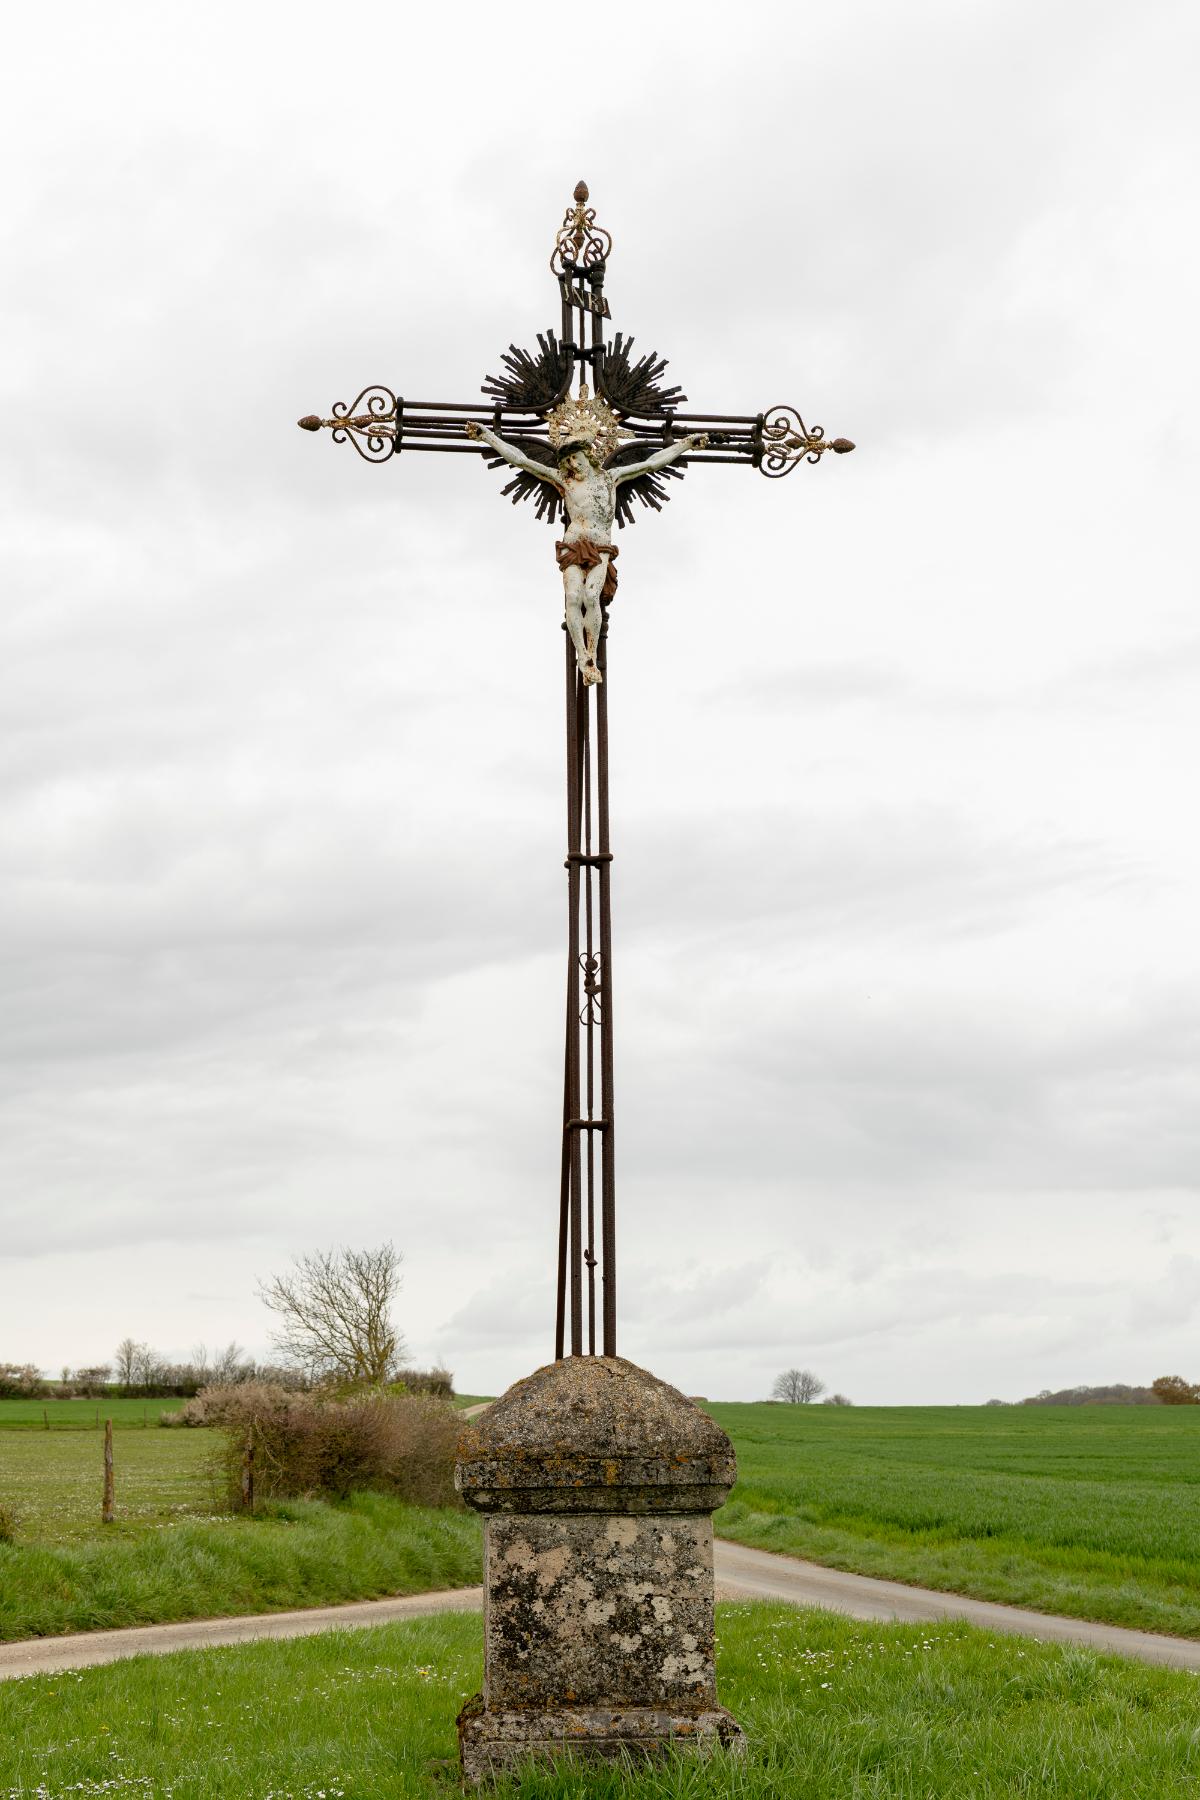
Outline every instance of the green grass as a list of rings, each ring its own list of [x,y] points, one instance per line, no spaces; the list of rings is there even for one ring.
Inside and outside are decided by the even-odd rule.
[[[276,1503],[255,1519],[227,1515],[170,1524],[163,1528],[55,1546],[0,1544],[0,1640],[174,1620],[256,1613],[469,1585],[480,1581],[480,1529],[474,1514],[408,1506],[389,1496],[363,1493],[338,1506],[314,1500]]]
[[[815,1407],[713,1405],[738,1450],[740,1481],[715,1525],[724,1536],[834,1566],[1048,1610],[1200,1638],[1200,1408],[839,1409]],[[415,1590],[407,1559],[410,1511],[392,1502],[370,1503],[348,1526],[346,1509],[317,1505],[292,1518],[247,1522],[214,1515],[218,1492],[208,1472],[216,1435],[204,1430],[128,1430],[115,1434],[117,1525],[99,1525],[102,1434],[74,1431],[0,1432],[0,1499],[18,1514],[16,1543],[0,1552],[0,1636],[288,1606]],[[478,1530],[472,1519],[456,1516],[457,1557],[424,1585],[455,1585],[478,1580]],[[323,1542],[330,1567],[320,1575]]]
[[[410,1507],[387,1495],[357,1495],[345,1506],[312,1501],[270,1506],[252,1520],[217,1510],[219,1490],[211,1470],[218,1435],[208,1430],[177,1430],[115,1435],[116,1523],[101,1525],[101,1443],[95,1436],[75,1433],[12,1434],[0,1442],[0,1497],[18,1516],[15,1542],[0,1544],[0,1640],[177,1619],[266,1611],[473,1584],[480,1579],[480,1529],[474,1514]]]
[[[533,1800],[1065,1800],[1193,1800],[1200,1789],[1200,1688],[1196,1677],[1026,1640],[989,1637],[963,1626],[911,1627],[861,1624],[826,1614],[741,1605],[718,1610],[720,1694],[746,1727],[750,1750],[744,1762],[675,1760],[649,1769],[534,1770],[494,1791]],[[107,1667],[0,1683],[0,1800],[64,1800],[67,1795],[121,1795],[166,1800],[449,1800],[458,1788],[454,1716],[481,1676],[480,1623],[474,1616],[446,1615],[372,1630],[126,1661]]]
[[[107,1398],[102,1400],[75,1399],[69,1400],[0,1399],[0,1430],[47,1430],[53,1431],[66,1430],[92,1430],[102,1435],[104,1420],[111,1418],[114,1429],[157,1428],[161,1412],[179,1410],[185,1403],[181,1398],[141,1399]]]
[[[708,1408],[733,1438],[739,1461],[739,1484],[714,1521],[718,1534],[770,1550],[792,1553],[827,1565],[1030,1607],[1193,1637],[1200,1636],[1200,1408],[965,1408],[865,1409],[718,1404]]]
[[[37,1433],[13,1432],[0,1438],[0,1501],[14,1508],[18,1519],[18,1542],[68,1543],[104,1534],[122,1536],[184,1518],[213,1514],[218,1502],[218,1489],[211,1470],[219,1439],[214,1431],[180,1429],[114,1432],[114,1476],[118,1523],[105,1529],[100,1524],[103,1476],[103,1434],[59,1431]]]

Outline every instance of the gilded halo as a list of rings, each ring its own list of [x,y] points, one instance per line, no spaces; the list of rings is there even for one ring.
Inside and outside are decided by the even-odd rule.
[[[601,463],[607,461],[620,447],[622,442],[634,439],[636,434],[621,427],[618,417],[603,398],[590,396],[587,384],[582,384],[578,394],[563,401],[549,413],[547,423],[550,442],[556,451],[568,443],[586,444]]]

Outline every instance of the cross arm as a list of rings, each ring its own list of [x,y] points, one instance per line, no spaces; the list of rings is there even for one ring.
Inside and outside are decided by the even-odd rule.
[[[735,415],[667,410],[658,418],[629,416],[623,423],[639,443],[657,442],[665,447],[679,443],[675,428],[685,426],[690,443],[677,453],[681,468],[700,463],[747,464],[773,480],[790,473],[800,461],[818,462],[827,450],[842,456],[856,447],[848,438],[826,439],[822,425],[807,426],[796,408],[779,404],[755,415]],[[624,465],[619,472],[622,479],[637,472],[643,465]]]
[[[329,418],[311,414],[297,422],[306,431],[330,430],[336,443],[349,441],[364,460],[383,463],[402,450],[489,456],[497,453],[524,471],[554,484],[551,470],[515,458],[499,447],[499,432],[518,437],[540,436],[546,428],[543,413],[528,407],[487,406],[486,402],[437,402],[408,400],[379,384],[363,389],[352,403],[336,402]],[[624,416],[624,428],[632,437],[625,450],[643,446],[647,453],[635,462],[621,461],[612,472],[623,483],[676,462],[683,468],[698,463],[746,464],[775,480],[791,472],[801,461],[818,462],[827,450],[842,456],[856,447],[848,438],[826,439],[822,426],[807,426],[796,408],[778,404],[753,416],[664,410],[660,413]],[[687,428],[681,439],[677,427]]]
[[[379,384],[363,389],[352,403],[336,402],[329,418],[311,414],[297,421],[301,428],[309,431],[330,430],[335,442],[350,442],[364,461],[384,462],[402,450],[490,456],[493,450],[487,443],[469,441],[463,434],[467,423],[496,432],[502,427],[518,435],[536,435],[544,429],[544,419],[532,410],[490,406],[483,402],[434,402],[410,400]]]

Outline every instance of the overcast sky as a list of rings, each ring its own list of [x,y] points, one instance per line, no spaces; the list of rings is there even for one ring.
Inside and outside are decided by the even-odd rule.
[[[754,1399],[784,1366],[806,1364],[861,1403],[976,1402],[1080,1382],[1200,1376],[1200,852],[1197,847],[1197,91],[1200,14],[1184,0],[928,0],[647,7],[113,4],[12,9],[3,139],[3,742],[2,746],[3,1192],[0,1356],[53,1368],[103,1359],[126,1332],[179,1355],[200,1339],[269,1348],[255,1281],[312,1247],[394,1239],[407,1261],[399,1314],[416,1360],[444,1359],[465,1391],[496,1392],[552,1353],[564,921],[560,589],[550,532],[471,460],[411,456],[376,469],[293,422],[380,380],[414,398],[470,399],[505,349],[558,320],[548,251],[579,176],[615,240],[608,284],[615,325],[663,354],[695,406],[743,413],[785,400],[859,450],[773,484],[738,468],[693,469],[663,514],[625,532],[610,647],[622,1352],[695,1393]]]

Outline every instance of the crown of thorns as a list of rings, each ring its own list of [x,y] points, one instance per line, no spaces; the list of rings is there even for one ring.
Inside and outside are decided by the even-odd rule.
[[[548,435],[554,449],[559,452],[571,446],[580,446],[589,450],[602,462],[611,457],[624,441],[634,438],[635,434],[621,427],[617,416],[602,398],[590,396],[587,387],[582,385],[578,395],[561,402],[548,416]]]

